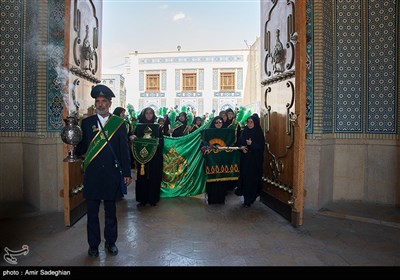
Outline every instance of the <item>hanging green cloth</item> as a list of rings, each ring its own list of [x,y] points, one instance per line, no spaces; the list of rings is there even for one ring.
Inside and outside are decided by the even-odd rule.
[[[238,147],[232,147],[236,140],[235,134],[236,130],[225,128],[210,128],[203,131],[204,136],[203,137],[204,142],[208,144],[208,148],[204,150],[205,166],[205,171],[207,175],[207,182],[230,181],[238,180],[239,174],[240,152],[236,148]]]
[[[161,197],[194,196],[205,192],[206,175],[204,169],[204,158],[200,148],[202,135],[201,132],[205,129],[209,127],[211,122],[208,122],[192,133],[181,137],[164,137],[163,160],[163,178],[161,184]]]

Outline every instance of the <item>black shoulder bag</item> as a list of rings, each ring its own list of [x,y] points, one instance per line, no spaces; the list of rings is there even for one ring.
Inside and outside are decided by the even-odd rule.
[[[110,149],[112,153],[114,158],[115,166],[118,170],[120,174],[120,188],[122,195],[127,194],[127,186],[125,185],[124,178],[120,164],[112,147],[105,132],[101,123],[100,119],[97,117],[102,131],[105,138]]]

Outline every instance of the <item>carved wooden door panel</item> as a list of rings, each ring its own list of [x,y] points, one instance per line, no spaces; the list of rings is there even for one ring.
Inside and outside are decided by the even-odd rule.
[[[262,90],[265,108],[262,117],[262,123],[266,140],[266,150],[264,158],[264,183],[260,200],[290,221],[295,226],[302,225],[304,184],[304,161],[306,94],[306,0],[295,1],[285,0],[263,0],[261,4],[261,30]]]
[[[64,104],[64,118],[67,116],[76,116],[80,120],[84,117],[93,114],[93,100],[90,96],[91,88],[96,84],[101,82],[100,64],[101,58],[100,46],[101,38],[100,28],[102,9],[102,2],[90,0],[65,0],[65,45],[64,68],[60,73],[66,81],[63,98]],[[64,199],[64,222],[66,226],[71,226],[83,216],[86,214],[86,203],[83,197],[83,174],[81,166],[82,162],[64,162],[64,184],[63,189],[60,193]],[[64,149],[64,154],[67,155],[66,145]]]

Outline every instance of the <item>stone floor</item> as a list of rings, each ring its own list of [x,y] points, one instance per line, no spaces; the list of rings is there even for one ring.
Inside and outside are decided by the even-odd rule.
[[[242,208],[240,198],[229,192],[225,205],[207,205],[203,195],[195,197],[162,198],[156,207],[147,206],[138,210],[134,196],[134,189],[131,188],[127,197],[117,203],[119,235],[117,243],[120,253],[116,256],[109,255],[104,249],[104,242],[100,245],[100,256],[94,259],[87,256],[86,227],[86,215],[70,228],[63,225],[63,212],[45,213],[35,212],[27,206],[9,205],[0,207],[0,245],[1,255],[0,266],[11,268],[21,266],[135,266],[240,266],[395,266],[400,267],[400,209],[380,206],[351,203],[337,203],[329,205],[320,211],[305,211],[303,225],[298,228],[292,227],[286,220],[258,201],[250,208]],[[24,244],[29,246],[29,254],[16,256],[18,264],[12,265],[4,261],[5,247],[14,250],[20,250]]]

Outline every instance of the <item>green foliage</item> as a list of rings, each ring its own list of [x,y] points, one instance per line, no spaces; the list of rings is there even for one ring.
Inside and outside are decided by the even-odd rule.
[[[244,126],[246,122],[246,121],[252,114],[251,110],[246,110],[240,122],[239,122],[241,126]]]
[[[236,118],[237,122],[241,123],[242,121],[242,119],[246,110],[246,108],[242,106],[240,106],[239,110],[236,116]]]
[[[194,117],[192,112],[188,112],[187,115],[187,125],[190,125],[188,126],[192,125]]]
[[[127,107],[127,111],[130,118],[131,118],[133,117],[135,113],[134,106],[130,104],[128,104]]]
[[[168,116],[170,120],[170,122],[171,128],[175,128],[175,122],[177,114],[176,110],[172,109],[171,109],[168,115]]]

